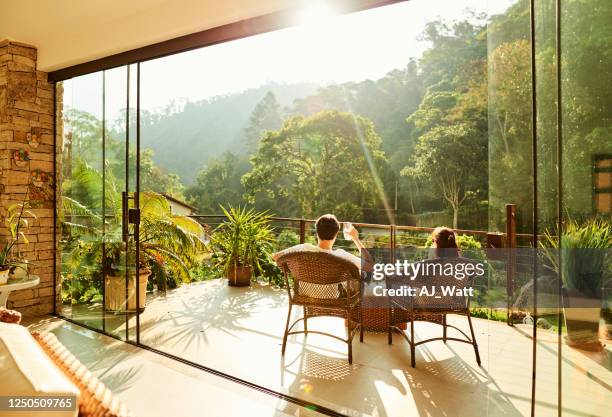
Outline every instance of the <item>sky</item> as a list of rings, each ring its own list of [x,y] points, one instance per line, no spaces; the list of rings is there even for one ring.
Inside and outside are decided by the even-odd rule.
[[[280,30],[141,63],[141,109],[160,110],[175,99],[196,101],[220,95],[235,93],[271,82],[282,83],[311,82],[324,84],[382,78],[389,70],[405,67],[411,57],[418,58],[429,45],[418,37],[428,22],[440,17],[446,20],[461,19],[469,9],[490,14],[501,13],[516,0],[413,0],[343,16],[334,16],[334,11],[321,3],[305,10],[299,26]],[[96,115],[101,116],[102,74],[85,75],[66,83],[65,100],[67,105],[71,104]],[[115,114],[126,104],[126,68],[119,68],[105,72],[107,116]]]

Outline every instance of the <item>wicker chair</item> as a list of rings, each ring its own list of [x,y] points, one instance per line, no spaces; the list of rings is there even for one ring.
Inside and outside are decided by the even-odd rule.
[[[413,280],[403,277],[391,277],[387,279],[387,288],[397,288],[404,286],[416,288],[416,296],[410,297],[389,297],[390,319],[388,330],[388,343],[392,344],[392,335],[394,331],[400,332],[409,343],[411,352],[411,367],[416,367],[415,352],[416,346],[433,341],[441,340],[445,343],[450,340],[466,343],[473,345],[477,363],[481,365],[480,355],[471,320],[469,307],[470,303],[470,296],[440,295],[440,286],[454,286],[458,288],[472,287],[475,277],[460,279],[453,276],[430,274],[421,274]],[[425,321],[442,325],[442,337],[432,338],[415,342],[414,321]],[[447,314],[463,315],[467,317],[471,336],[455,326],[447,324]],[[441,258],[423,261],[425,268],[427,264],[466,263],[475,264],[473,260],[457,257],[455,258]],[[419,291],[424,286],[429,287],[434,286],[438,288],[437,293],[441,297],[418,297]],[[449,327],[458,331],[465,338],[448,337],[446,332]],[[409,335],[402,331],[398,325],[402,323],[410,323]]]
[[[296,251],[284,254],[277,259],[277,263],[284,273],[285,284],[289,295],[289,306],[281,353],[285,354],[288,335],[315,333],[332,337],[348,344],[348,362],[352,365],[352,339],[358,330],[360,334],[360,341],[363,342],[363,334],[361,310],[361,285],[359,268],[350,261],[332,254],[323,252]],[[308,317],[331,316],[346,319],[348,328],[346,340],[332,334],[312,330],[308,331]],[[303,306],[304,316],[290,324],[292,306]],[[304,320],[304,331],[292,331],[295,325]],[[289,275],[293,278],[291,283]]]

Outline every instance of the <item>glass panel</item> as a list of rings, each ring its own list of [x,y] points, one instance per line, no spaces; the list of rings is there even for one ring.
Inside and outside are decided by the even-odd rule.
[[[533,174],[529,18],[527,1],[426,2],[416,0],[341,17],[319,16],[303,25],[142,63],[141,152],[142,232],[142,257],[152,271],[145,309],[141,316],[141,343],[296,397],[346,413],[405,415],[409,409],[415,414],[529,415],[531,406],[532,298],[521,298],[533,284],[533,252],[516,259],[513,287],[514,327],[507,326],[507,254],[491,260],[486,278],[479,282],[472,312],[483,368],[477,366],[471,344],[431,342],[416,348],[417,370],[410,367],[410,348],[399,336],[391,347],[386,344],[385,309],[367,308],[365,344],[353,341],[355,365],[348,366],[346,344],[315,334],[289,336],[285,356],[280,355],[288,303],[283,276],[268,256],[261,256],[261,271],[255,264],[240,288],[233,263],[223,264],[222,238],[228,225],[221,208],[245,206],[258,212],[268,210],[272,241],[268,251],[277,251],[299,243],[318,244],[313,219],[329,211],[355,224],[366,247],[430,247],[432,227],[447,225],[461,230],[458,240],[466,251],[505,242],[506,204],[516,204],[517,245],[530,247],[533,230]],[[346,336],[343,319],[315,318],[308,321],[309,328]],[[355,245],[340,234],[334,247],[358,254]],[[417,324],[419,338],[440,331],[433,323]],[[451,319],[469,333],[465,316]],[[301,318],[302,308],[294,307],[290,318]],[[199,247],[198,236],[208,245]]]
[[[61,270],[62,288],[62,315],[100,330],[104,329],[103,312],[103,268],[102,264],[103,242],[103,135],[103,73],[96,73],[66,81],[62,84],[63,90],[62,104],[63,110],[63,124],[61,188],[62,201],[58,203],[61,236],[62,264]]]
[[[393,416],[406,414],[529,415],[533,405],[536,414],[603,415],[609,398],[610,352],[600,344],[609,337],[612,290],[604,252],[570,252],[566,246],[571,239],[589,237],[578,246],[601,245],[612,212],[612,142],[610,138],[610,63],[606,59],[612,9],[608,2],[562,2],[562,77],[557,80],[555,1],[535,1],[536,57],[537,155],[532,155],[532,102],[530,4],[528,0],[441,2],[415,0],[340,17],[322,9],[298,26],[142,63],[142,102],[137,116],[136,64],[63,82],[61,144],[62,315],[129,340],[141,340],[144,344],[337,411]],[[313,220],[328,211],[355,225],[366,247],[391,249],[390,260],[396,248],[432,247],[432,228],[445,225],[455,228],[463,254],[488,260],[486,277],[476,284],[471,313],[483,365],[478,368],[471,344],[429,343],[416,347],[416,370],[410,366],[411,350],[401,337],[387,346],[387,308],[364,307],[365,343],[353,342],[354,365],[348,365],[346,344],[317,334],[288,336],[285,355],[280,354],[289,302],[285,278],[268,254],[298,244],[319,244]],[[230,227],[249,213],[222,211],[231,207],[268,213],[251,244],[253,258],[244,254],[249,235],[243,229],[235,240]],[[601,258],[602,268],[559,277],[554,264],[588,259],[593,266]],[[308,329],[328,331],[343,338],[347,330],[342,319],[312,317]],[[557,82],[562,82],[562,161],[557,161]],[[127,223],[126,211],[140,208],[140,253],[136,256],[135,225]],[[341,232],[333,246],[358,255],[357,247]],[[417,323],[416,336],[439,335],[434,323]],[[521,247],[502,254],[481,249],[505,245]],[[535,399],[532,395],[533,352],[537,358]],[[288,317],[301,319],[303,309],[296,306]],[[537,181],[538,204],[534,213],[534,177]],[[141,149],[136,148],[136,128],[141,128]],[[588,300],[587,307],[571,307],[580,298]],[[559,206],[563,215],[562,230],[557,228]],[[136,317],[136,288],[142,313]],[[534,254],[534,233],[542,250]],[[450,318],[461,326],[463,316]]]
[[[62,315],[103,331],[123,338],[127,338],[126,323],[128,316],[125,309],[127,292],[126,269],[127,261],[134,263],[134,255],[128,260],[122,229],[123,212],[122,205],[122,194],[126,186],[126,139],[125,134],[127,94],[127,73],[124,67],[75,78],[62,83],[63,95],[61,106],[63,112],[62,143],[61,201],[58,206],[62,237]]]
[[[136,315],[146,304],[146,296],[149,285],[149,273],[147,268],[137,268],[136,238],[137,232],[135,224],[129,219],[125,219],[128,226],[128,236],[125,248],[126,252],[126,269],[129,273],[129,286],[131,290],[130,297],[134,300],[129,316],[127,338],[132,341],[137,341],[138,328]],[[136,201],[138,193],[137,180],[138,176],[137,155],[137,91],[138,71],[137,64],[128,66],[129,76],[129,99],[127,115],[126,126],[130,126],[127,133],[128,141],[126,145],[127,159],[127,165],[125,169],[126,195],[128,199],[128,210],[137,210],[139,206]]]
[[[608,197],[610,190],[609,178],[612,149],[611,131],[612,97],[612,65],[609,58],[612,29],[609,23],[612,18],[612,5],[609,1],[598,0],[587,3],[567,1],[561,2],[561,57],[562,165],[562,208],[563,218],[561,262],[564,266],[563,281],[563,306],[564,320],[561,370],[563,415],[607,415],[611,398],[610,385],[612,378],[612,363],[610,359],[610,345],[611,257],[612,242],[609,236],[612,223]],[[572,249],[576,247],[602,249]]]
[[[125,111],[127,104],[127,67],[121,67],[104,71],[105,83],[105,122],[106,130],[104,154],[105,158],[104,175],[105,183],[106,222],[104,231],[105,237],[105,297],[106,303],[105,316],[107,323],[107,332],[122,338],[127,338],[126,323],[128,316],[125,311],[126,295],[133,291],[131,286],[127,285],[126,277],[128,269],[125,244],[122,228],[124,214],[123,209],[123,200],[126,184],[126,147],[125,126],[127,121]],[[128,303],[128,308],[135,308]]]
[[[506,338],[493,336],[494,330],[490,329],[490,364],[488,370],[500,388],[521,415],[530,415],[532,402],[532,369],[534,318],[534,258],[532,236],[534,231],[533,218],[533,181],[534,177],[533,164],[531,46],[529,8],[529,1],[517,0],[508,3],[508,7],[499,14],[492,16],[488,31],[488,109],[489,183],[489,231],[505,232],[512,223],[517,234],[514,242],[507,236],[506,246],[517,247],[492,264],[495,271],[486,290],[486,299],[494,306],[504,302],[511,308],[510,317],[505,320],[513,326],[505,328]],[[498,314],[504,310],[494,308],[489,314]]]
[[[537,156],[538,204],[537,211],[538,223],[535,231],[538,235],[541,248],[540,255],[550,254],[554,259],[558,259],[558,240],[556,234],[558,202],[557,118],[557,89],[555,41],[556,37],[555,10],[555,2],[551,0],[535,2],[536,54],[536,91],[538,120],[537,127]],[[534,405],[535,415],[556,415],[559,404],[559,375],[560,363],[559,336],[563,322],[560,307],[559,277],[556,271],[550,272],[551,262],[544,261],[544,265],[538,269],[537,305],[536,374],[536,395]]]

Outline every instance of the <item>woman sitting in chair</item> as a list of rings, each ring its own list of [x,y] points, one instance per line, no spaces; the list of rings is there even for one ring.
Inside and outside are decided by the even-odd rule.
[[[438,227],[433,230],[431,237],[432,241],[432,247],[435,248],[435,258],[450,257],[460,257],[461,253],[458,246],[455,232],[451,229],[447,227]]]

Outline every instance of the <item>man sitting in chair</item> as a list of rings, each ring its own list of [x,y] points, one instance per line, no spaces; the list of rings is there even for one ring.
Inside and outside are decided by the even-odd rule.
[[[332,249],[340,229],[340,223],[333,214],[325,214],[318,218],[315,223],[318,242],[316,246],[309,243],[299,244],[273,254],[272,257],[275,261],[281,256],[289,252],[300,251],[325,252],[330,253],[353,262],[358,268],[362,267],[360,257],[354,255],[342,249]],[[368,266],[371,262],[371,258],[365,247],[359,238],[359,232],[352,224],[348,223],[349,227],[344,229],[346,233],[351,239],[360,251]]]

